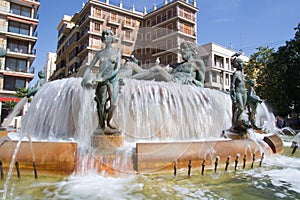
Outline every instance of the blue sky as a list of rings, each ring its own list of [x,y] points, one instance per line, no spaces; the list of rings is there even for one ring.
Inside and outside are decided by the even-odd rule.
[[[281,45],[284,45],[286,40],[292,39],[295,33],[294,29],[300,21],[300,0],[197,0],[197,6],[199,9],[197,16],[198,21],[197,26],[197,39],[199,45],[214,42],[227,47],[231,45],[234,50],[243,49],[245,54],[249,56],[256,51],[255,48],[262,45],[267,45],[276,48]],[[38,72],[46,63],[47,52],[55,52],[57,44],[57,27],[64,14],[71,15],[80,11],[82,4],[85,0],[41,0],[39,12],[38,40],[36,46],[37,52],[37,56],[33,64]],[[123,0],[123,5],[128,7],[134,4],[137,10],[143,10],[145,5],[148,10],[152,8],[154,3],[158,5],[163,3],[165,0]],[[119,2],[119,0],[110,0],[114,2]]]

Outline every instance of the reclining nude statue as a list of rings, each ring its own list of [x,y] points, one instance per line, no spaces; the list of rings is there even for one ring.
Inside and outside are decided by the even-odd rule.
[[[27,98],[31,98],[30,97],[35,95],[40,88],[46,83],[46,78],[45,80],[46,74],[44,70],[42,70],[38,72],[38,75],[39,79],[35,85],[29,90],[26,96]]]
[[[150,80],[170,82],[174,82],[178,83],[198,86],[202,87],[204,86],[205,68],[203,61],[196,58],[197,53],[196,46],[193,42],[186,41],[181,44],[181,47],[183,62],[174,65],[170,67],[161,67],[158,61],[152,68],[146,69],[136,70],[136,73],[129,77],[133,79],[144,80]]]
[[[97,52],[92,61],[85,71],[82,82],[82,86],[87,88],[91,87],[96,89],[95,92],[95,100],[97,104],[97,111],[99,122],[98,128],[93,134],[104,134],[106,126],[110,129],[109,133],[114,133],[117,129],[111,125],[110,122],[112,118],[113,112],[116,106],[116,103],[120,88],[119,87],[119,79],[118,74],[120,70],[121,66],[121,56],[120,52],[116,49],[112,47],[112,44],[115,40],[113,36],[113,32],[110,30],[105,30],[102,33],[101,41],[105,44],[105,48]],[[99,60],[99,66],[97,75],[93,74],[91,71],[98,62]]]

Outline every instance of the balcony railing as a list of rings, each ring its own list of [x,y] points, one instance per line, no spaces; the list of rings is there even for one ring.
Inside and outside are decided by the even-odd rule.
[[[7,48],[7,52],[10,53],[8,52],[19,53],[27,54],[36,55],[36,49],[34,49],[30,52],[27,51],[22,49],[17,48],[13,49],[11,49]]]

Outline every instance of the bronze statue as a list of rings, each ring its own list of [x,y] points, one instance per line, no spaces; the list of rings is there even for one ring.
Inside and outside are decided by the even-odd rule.
[[[259,103],[262,103],[262,101],[260,97],[256,95],[254,88],[255,84],[255,80],[254,79],[250,79],[248,82],[250,87],[247,94],[247,105],[249,113],[249,117],[251,125],[254,129],[259,129],[255,124],[256,119],[257,107]]]
[[[193,42],[186,41],[181,44],[182,57],[184,61],[180,63],[173,65],[170,67],[161,67],[157,61],[154,67],[149,69],[145,69],[133,75],[131,78],[141,80],[150,80],[170,82],[174,82],[183,84],[194,85],[202,87],[204,86],[205,71],[205,67],[203,61],[196,58],[197,53],[196,46]]]
[[[235,131],[243,131],[247,130],[250,126],[249,125],[248,119],[243,115],[244,110],[245,111],[247,99],[247,95],[245,85],[245,81],[243,71],[243,61],[242,59],[237,57],[238,58],[234,58],[233,62],[233,66],[237,69],[234,73],[233,76],[230,89],[230,94],[232,101],[232,129]]]
[[[37,92],[46,82],[45,78],[46,74],[44,70],[42,70],[38,72],[38,75],[39,79],[37,83],[36,82],[35,86],[30,89],[27,94],[26,97],[29,98],[32,96],[34,96]]]
[[[119,79],[118,74],[120,70],[121,66],[121,56],[120,52],[116,49],[112,47],[112,44],[115,40],[113,36],[113,32],[110,30],[106,30],[102,32],[101,40],[105,44],[105,48],[97,52],[92,61],[85,71],[82,83],[82,86],[87,87],[91,87],[96,88],[95,93],[95,98],[97,105],[97,112],[99,121],[99,125],[98,130],[101,135],[104,131],[107,125],[111,129],[116,129],[110,123],[112,118],[113,112],[116,106],[116,103],[120,88],[119,87]],[[98,72],[97,75],[91,74],[91,71],[94,67],[99,60]]]

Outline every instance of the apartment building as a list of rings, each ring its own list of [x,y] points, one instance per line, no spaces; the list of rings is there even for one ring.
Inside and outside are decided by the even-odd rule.
[[[57,56],[56,53],[52,52],[48,52],[47,57],[46,63],[44,67],[43,68],[44,72],[45,70],[46,77],[45,75],[45,79],[47,82],[56,69],[56,64],[55,64]]]
[[[72,16],[64,16],[57,28],[58,34],[56,69],[50,79],[51,80],[75,76],[82,76],[84,71],[93,58],[96,52],[104,47],[101,41],[101,35],[103,30],[109,29],[113,31],[117,42],[113,45],[122,52],[123,63],[133,54],[138,60],[140,65],[144,67],[154,63],[157,58],[161,59],[161,64],[169,64],[176,63],[182,60],[180,53],[180,43],[185,40],[196,41],[196,13],[198,10],[196,7],[196,0],[191,1],[187,0],[174,0],[169,2],[165,0],[161,5],[155,6],[148,12],[146,8],[142,11],[136,10],[134,5],[127,7],[123,5],[122,0],[118,3],[111,2],[108,0],[103,1],[97,0],[88,0],[82,8],[80,12],[76,13]]]
[[[219,90],[226,91],[230,91],[230,85],[232,78],[232,76],[235,70],[232,65],[231,61],[231,57],[237,52],[229,48],[224,47],[215,43],[209,43],[199,47],[199,51],[204,62],[206,67],[205,80],[205,87],[218,89]],[[250,58],[244,55],[242,53],[239,57],[245,61],[243,62],[248,62]]]
[[[40,4],[39,0],[0,0],[0,47],[6,50],[6,55],[0,59],[1,63],[0,70],[0,99],[1,123],[7,115],[9,110],[1,102],[13,100],[16,101],[15,94],[18,88],[27,88],[29,83],[34,77],[34,71],[31,66],[36,56],[34,47],[37,40],[37,36],[36,29],[39,23],[38,16],[38,11]]]

